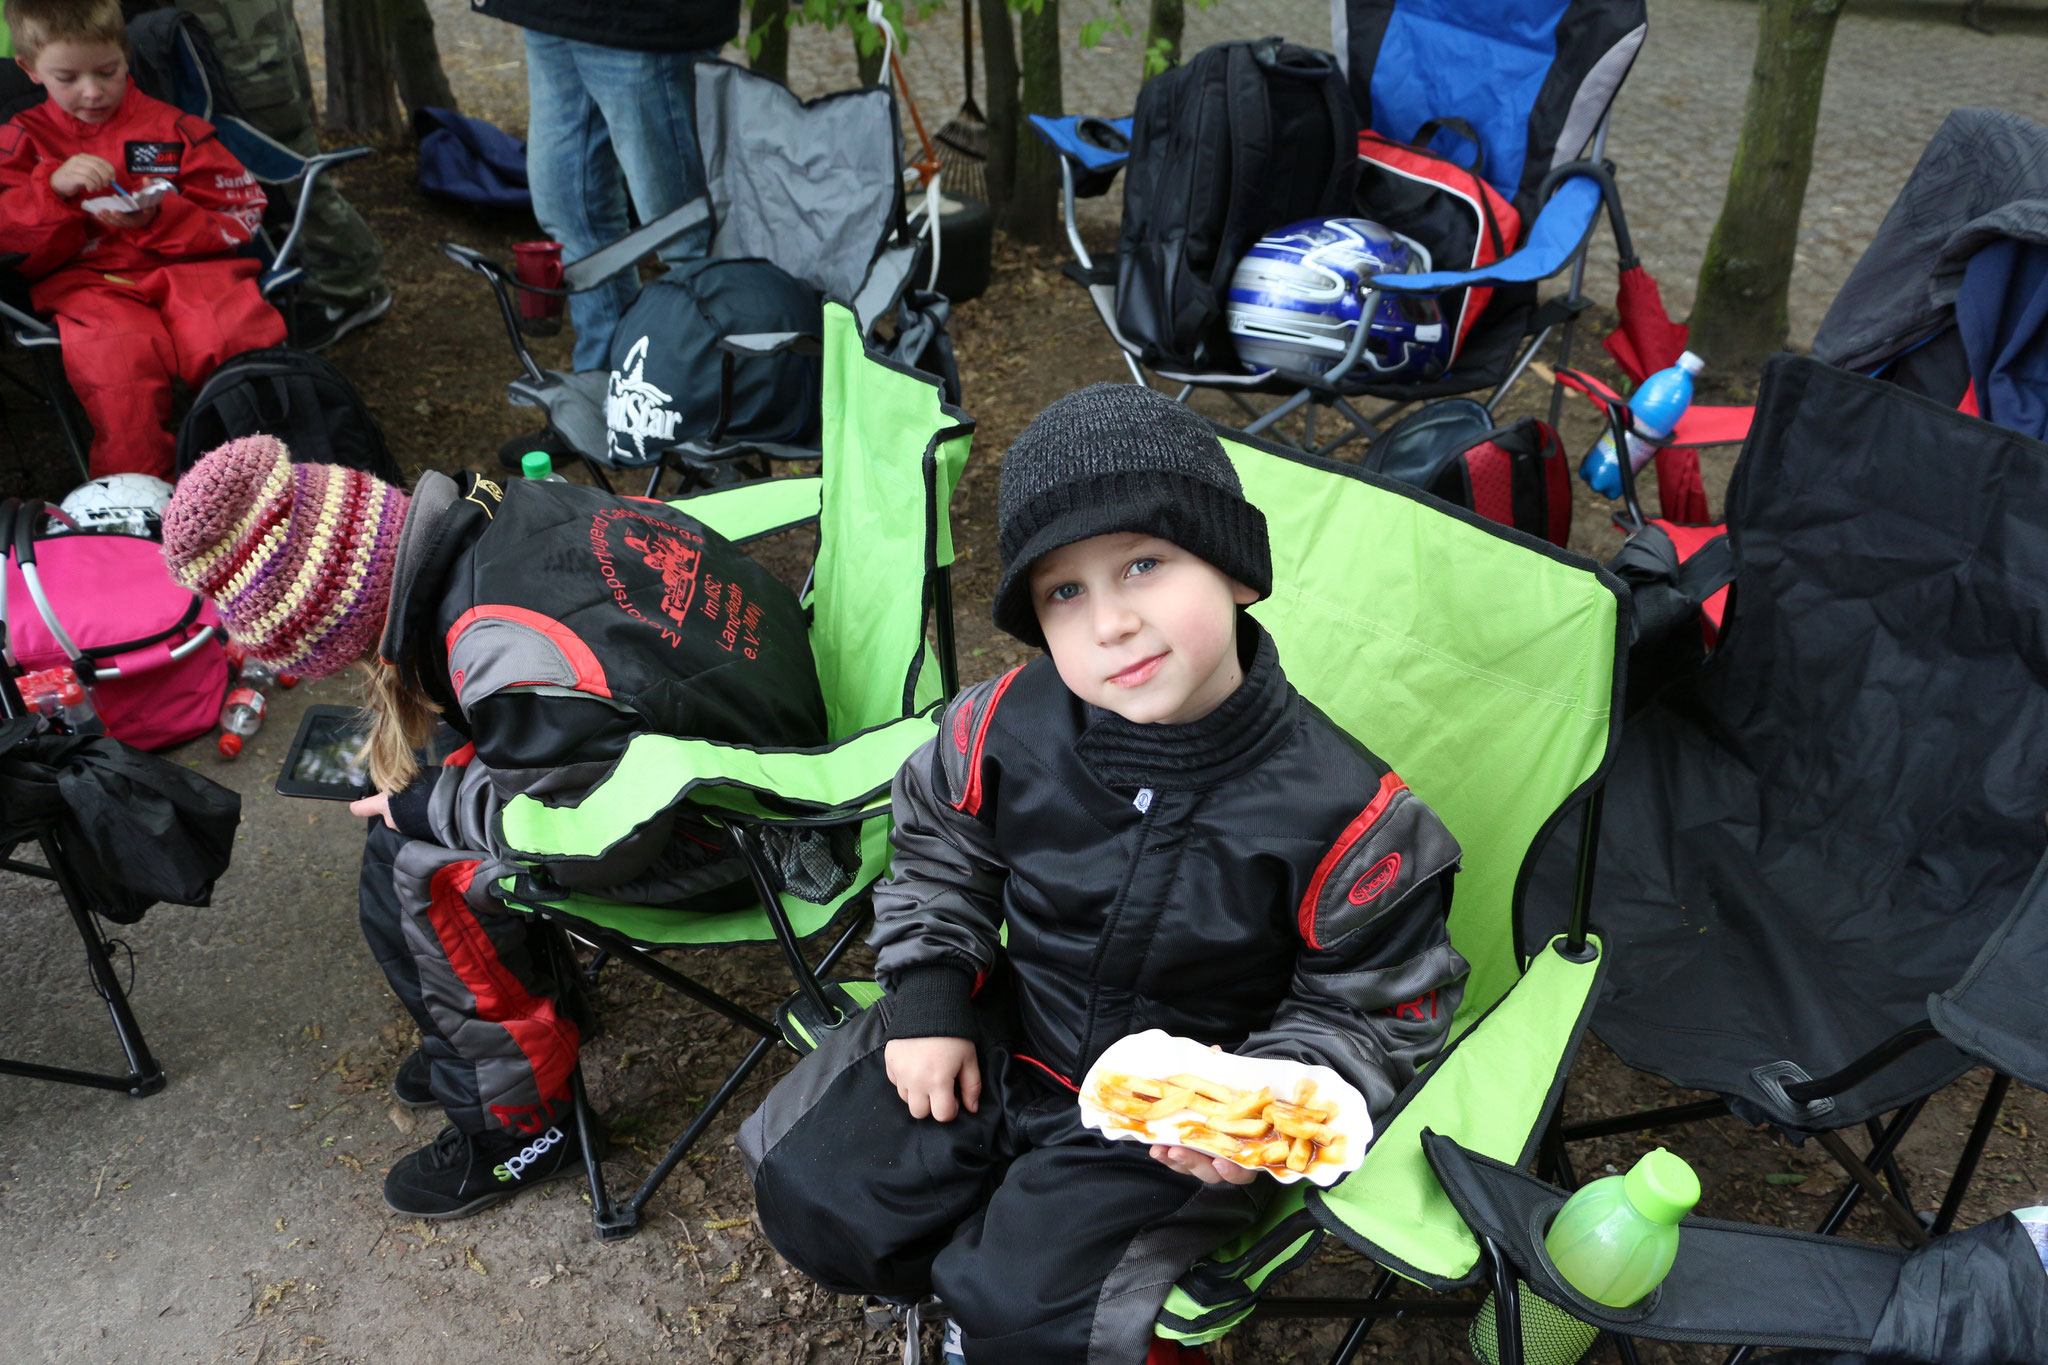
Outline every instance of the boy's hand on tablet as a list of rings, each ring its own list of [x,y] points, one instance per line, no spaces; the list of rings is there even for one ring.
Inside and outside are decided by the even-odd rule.
[[[1238,1165],[1231,1161],[1190,1148],[1174,1145],[1154,1145],[1148,1150],[1152,1158],[1181,1173],[1191,1175],[1208,1185],[1227,1183],[1240,1186],[1250,1184],[1260,1173]]]
[[[886,1074],[915,1119],[930,1117],[944,1123],[957,1117],[963,1104],[968,1112],[977,1112],[982,1086],[975,1046],[971,1040],[949,1037],[895,1039],[885,1046]]]

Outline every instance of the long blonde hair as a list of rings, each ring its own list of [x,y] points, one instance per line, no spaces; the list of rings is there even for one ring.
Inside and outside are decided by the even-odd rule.
[[[417,752],[432,739],[440,710],[406,674],[400,666],[386,663],[372,654],[359,662],[363,677],[364,704],[371,713],[369,756],[372,784],[381,793],[394,794],[410,785],[420,770]]]

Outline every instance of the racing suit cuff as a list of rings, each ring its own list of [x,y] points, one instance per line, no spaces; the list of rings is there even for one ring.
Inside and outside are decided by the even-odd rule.
[[[938,964],[913,968],[900,974],[888,999],[888,1035],[890,1040],[927,1037],[951,1037],[971,1039],[976,1036],[970,999],[974,980],[970,974],[954,966]]]
[[[427,767],[405,788],[391,795],[387,801],[392,821],[398,832],[415,839],[430,839],[434,837],[429,813],[431,797],[440,769]]]

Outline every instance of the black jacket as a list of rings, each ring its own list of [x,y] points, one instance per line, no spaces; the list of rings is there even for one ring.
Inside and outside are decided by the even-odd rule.
[[[1459,847],[1437,819],[1380,761],[1293,690],[1279,667],[1273,641],[1247,619],[1239,638],[1247,679],[1214,713],[1188,725],[1136,725],[1075,699],[1046,658],[965,691],[948,707],[939,739],[906,762],[894,787],[893,875],[875,891],[877,976],[891,992],[891,1036],[969,1035],[964,1002],[974,978],[1008,959],[1029,1054],[1071,1084],[1118,1038],[1153,1027],[1246,1054],[1282,1057],[1333,1067],[1382,1111],[1442,1046],[1469,972],[1445,928]]]
[[[732,40],[738,32],[739,0],[634,0],[633,4],[610,0],[470,0],[474,11],[552,36],[634,51],[671,52],[717,48]]]
[[[467,472],[455,479],[431,471],[418,480],[401,536],[381,657],[405,669],[469,745],[442,769],[392,802],[401,831],[454,847],[504,854],[497,816],[506,801],[524,792],[557,803],[574,801],[604,777],[634,735],[651,732],[775,747],[807,747],[825,742],[826,721],[801,609],[786,586],[716,533],[666,505],[609,494],[582,485],[515,480],[506,488]],[[601,859],[550,865],[563,885],[616,887],[641,876],[671,840],[665,820],[622,840]]]

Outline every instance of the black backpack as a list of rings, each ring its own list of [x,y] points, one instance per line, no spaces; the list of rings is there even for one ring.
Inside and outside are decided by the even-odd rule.
[[[182,475],[207,453],[231,439],[264,433],[283,441],[296,461],[338,464],[366,471],[400,488],[406,483],[373,416],[350,381],[319,355],[283,346],[247,351],[224,362],[203,385],[181,427],[177,445],[177,471]]]
[[[1234,365],[1224,318],[1230,279],[1244,250],[1269,231],[1304,218],[1349,214],[1358,174],[1358,115],[1334,56],[1267,38],[1218,44],[1146,82],[1138,96],[1128,165],[1116,287],[1117,327],[1148,365],[1190,370],[1228,368]]]
[[[722,336],[791,332],[820,336],[824,326],[819,291],[764,259],[711,257],[678,266],[644,286],[613,332],[605,413],[611,462],[628,468],[654,462],[666,446],[718,432],[722,440],[814,444],[821,421],[822,367],[819,358],[792,353],[736,359],[719,350]],[[721,427],[721,375],[730,367],[731,403]]]

